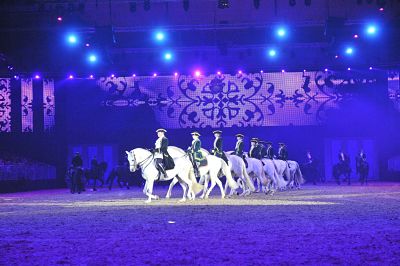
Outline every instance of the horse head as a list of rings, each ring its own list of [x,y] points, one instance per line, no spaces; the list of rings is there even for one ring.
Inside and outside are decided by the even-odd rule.
[[[129,167],[131,172],[135,172],[137,169],[137,162],[136,157],[134,151],[134,150],[129,151],[131,152],[126,151],[127,157],[127,159],[129,163]]]

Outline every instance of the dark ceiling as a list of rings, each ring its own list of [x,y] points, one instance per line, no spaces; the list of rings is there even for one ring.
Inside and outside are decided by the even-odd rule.
[[[350,65],[359,69],[369,67],[394,68],[399,66],[400,60],[399,44],[400,28],[400,1],[340,0],[242,0],[218,1],[214,0],[136,1],[103,0],[91,1],[19,1],[3,0],[0,4],[0,71],[3,75],[41,73],[52,75],[64,75],[71,72],[84,75],[89,73],[108,74],[112,72],[149,74],[155,71],[168,74],[174,71],[189,72],[200,66],[206,72],[222,71],[231,72],[240,68],[249,71],[274,71],[284,68],[289,70],[331,68],[346,68]],[[379,35],[371,40],[363,35],[365,26],[373,21],[379,28]],[[169,38],[163,45],[155,44],[152,36],[156,29],[163,29]],[[71,32],[76,33],[80,41],[78,47],[68,47],[65,42],[65,35]],[[274,33],[278,25],[285,25],[289,32],[287,40],[278,40]],[[97,65],[89,65],[86,61],[86,55],[94,51],[100,59]],[[346,45],[352,45],[358,51],[351,57],[342,56],[342,52]],[[172,51],[175,60],[167,63],[162,59],[163,51]],[[265,53],[271,47],[280,52],[272,61]],[[357,33],[361,38],[352,38]]]

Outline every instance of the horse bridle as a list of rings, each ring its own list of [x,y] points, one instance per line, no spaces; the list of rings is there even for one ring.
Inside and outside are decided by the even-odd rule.
[[[151,162],[150,160],[149,163],[145,166],[143,166],[147,160],[148,160],[153,157],[154,157],[154,154],[149,155],[149,156],[142,161],[143,162],[138,163],[134,152],[131,152],[133,156],[134,161],[136,165],[135,168],[141,168],[143,172],[150,164]]]

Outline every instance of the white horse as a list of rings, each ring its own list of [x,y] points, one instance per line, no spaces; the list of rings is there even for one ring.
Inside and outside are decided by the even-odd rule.
[[[273,160],[265,158],[261,160],[264,162],[264,170],[267,176],[271,178],[272,182],[272,188],[273,190],[280,189],[282,190],[286,188],[287,184],[287,182],[284,178],[285,175],[289,180],[290,178],[290,173],[288,165],[285,161],[273,159]]]
[[[199,167],[200,176],[204,183],[203,192],[200,198],[208,198],[212,190],[217,184],[220,189],[221,193],[221,198],[225,198],[225,192],[223,188],[222,183],[219,179],[218,175],[220,171],[225,175],[227,180],[226,185],[227,183],[234,192],[238,187],[238,186],[232,177],[227,164],[221,159],[213,155],[208,154],[206,150],[202,149],[202,152],[205,157],[207,161],[207,165]],[[169,146],[168,151],[172,158],[180,158],[184,157],[189,158],[185,151],[177,147]],[[166,196],[167,198],[171,197],[172,189],[178,180],[174,179],[170,185]],[[189,174],[191,180],[196,180],[194,175],[193,166]],[[208,189],[208,183],[209,179],[211,181],[211,185]]]
[[[246,160],[248,164],[248,166],[246,169],[248,175],[256,179],[257,188],[255,192],[265,191],[267,187],[269,182],[266,176],[265,172],[263,168],[263,164],[261,160],[255,158],[251,158],[247,157]]]
[[[253,191],[254,193],[255,189],[254,184],[246,170],[246,167],[244,162],[242,158],[236,155],[226,153],[229,162],[228,162],[232,175],[238,178],[238,182],[241,186],[243,191],[241,195],[250,195]],[[230,196],[231,195],[235,192],[231,190]],[[224,188],[227,189],[227,187]]]
[[[290,178],[287,186],[290,188],[294,188],[300,189],[300,187],[305,181],[302,174],[299,164],[296,161],[288,160],[289,167],[290,173]]]
[[[154,183],[158,176],[158,171],[156,168],[153,155],[150,151],[141,148],[137,148],[130,151],[131,152],[126,151],[126,152],[130,166],[130,171],[134,172],[140,167],[142,171],[142,176],[146,181],[145,186],[143,191],[146,196],[149,196],[145,203],[150,203],[152,199],[159,199],[159,196],[153,194],[153,189]],[[181,201],[185,201],[188,193],[190,199],[194,199],[193,196],[198,193],[198,191],[202,189],[202,186],[196,182],[193,182],[189,177],[192,166],[190,162],[187,158],[182,157],[180,158],[174,159],[175,165],[173,169],[167,171],[168,180],[175,178],[180,182],[184,190],[184,194]]]

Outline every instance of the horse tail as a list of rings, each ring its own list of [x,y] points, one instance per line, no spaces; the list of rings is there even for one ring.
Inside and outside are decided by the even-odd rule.
[[[262,166],[261,169],[261,182],[263,186],[267,186],[268,184],[268,179],[264,170],[263,165],[260,166]]]
[[[299,165],[296,161],[296,167],[295,178],[296,178],[299,185],[305,183],[305,179],[304,179]]]
[[[242,159],[242,166],[244,167],[241,167],[243,176],[244,176],[247,186],[249,187],[251,192],[254,192],[255,190],[254,184],[247,172],[246,168]]]
[[[230,169],[228,165],[225,161],[221,159],[222,169],[222,171],[226,178],[228,184],[230,188],[234,190],[238,189],[238,185],[234,180],[231,173]]]

